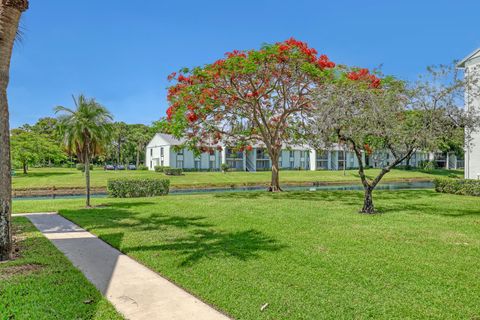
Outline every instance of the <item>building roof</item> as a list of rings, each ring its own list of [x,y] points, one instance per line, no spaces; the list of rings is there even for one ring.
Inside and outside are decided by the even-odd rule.
[[[185,142],[185,140],[183,139],[178,139],[174,137],[175,136],[169,134],[157,133],[157,135],[168,143],[168,144],[173,145],[179,145]]]
[[[456,67],[459,68],[465,68],[465,64],[471,59],[475,57],[480,56],[480,48],[478,48],[459,62],[457,63]]]

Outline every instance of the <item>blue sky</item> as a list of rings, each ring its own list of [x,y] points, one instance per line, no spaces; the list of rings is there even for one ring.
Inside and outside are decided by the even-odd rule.
[[[83,0],[79,1],[43,0],[31,0],[31,7],[22,18],[23,41],[16,46],[12,60],[11,77],[9,93],[12,127],[35,122],[39,117],[52,116],[52,110],[56,105],[72,106],[71,95],[81,93],[96,98],[110,110],[118,121],[148,124],[164,115],[167,106],[166,99],[167,75],[183,67],[189,67],[212,62],[230,50],[258,48],[262,43],[282,41],[292,36],[305,42],[338,63],[366,67],[375,67],[382,64],[384,72],[405,79],[413,79],[424,70],[427,65],[445,63],[464,57],[480,45],[480,34],[478,30],[478,16],[480,1],[445,0],[427,1],[416,0],[390,1],[381,0],[291,1],[250,0],[234,1]]]

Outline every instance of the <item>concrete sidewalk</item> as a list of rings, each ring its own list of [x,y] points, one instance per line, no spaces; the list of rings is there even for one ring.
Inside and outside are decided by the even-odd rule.
[[[225,320],[229,318],[149,269],[120,252],[90,233],[57,214],[53,213],[43,214],[24,214],[64,255],[101,291],[120,313],[128,319],[172,319],[185,320],[190,319],[203,320],[213,320],[220,319]]]

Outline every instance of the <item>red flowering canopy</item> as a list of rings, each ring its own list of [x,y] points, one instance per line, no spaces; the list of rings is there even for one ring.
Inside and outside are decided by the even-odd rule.
[[[169,106],[167,113],[170,129],[175,136],[187,138],[188,147],[203,151],[221,149],[221,143],[229,145],[241,151],[252,149],[251,144],[258,143],[264,145],[272,161],[272,172],[278,171],[278,160],[282,144],[293,143],[299,130],[295,130],[312,106],[314,90],[335,79],[335,64],[325,55],[318,55],[317,51],[303,42],[291,38],[283,42],[265,45],[259,50],[241,51],[235,50],[225,54],[225,58],[218,60],[211,64],[189,70],[184,69],[177,73],[172,73],[168,78],[175,83],[168,89]]]

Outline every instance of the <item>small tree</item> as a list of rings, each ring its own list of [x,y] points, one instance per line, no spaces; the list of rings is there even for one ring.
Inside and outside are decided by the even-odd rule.
[[[292,143],[297,139],[299,124],[303,122],[308,110],[313,106],[313,88],[319,88],[325,83],[333,79],[335,64],[324,55],[318,57],[315,49],[309,48],[308,44],[292,39],[280,43],[264,45],[260,50],[238,51],[227,53],[225,58],[203,67],[198,67],[191,70],[183,69],[178,73],[174,73],[168,78],[177,82],[168,89],[168,100],[170,104],[167,114],[171,132],[176,136],[186,138],[186,145],[194,150],[211,151],[215,148],[221,150],[221,142],[240,151],[251,150],[252,143],[260,143],[266,148],[272,164],[271,191],[281,191],[279,180],[279,159],[282,145]]]
[[[111,133],[111,122],[113,117],[109,111],[98,103],[93,99],[87,99],[84,95],[79,95],[74,101],[76,109],[71,109],[60,106],[55,108],[55,113],[64,113],[59,118],[60,127],[63,137],[63,142],[67,152],[76,154],[77,158],[85,165],[86,191],[86,206],[90,208],[90,161],[92,157],[101,153],[106,144],[109,142]]]
[[[22,129],[14,129],[12,132],[11,139],[12,159],[15,164],[22,166],[24,175],[28,173],[28,167],[31,165],[40,165],[51,162],[58,163],[66,158],[64,151],[48,137],[44,135]]]
[[[141,124],[137,124],[133,125],[129,125],[128,140],[134,147],[135,152],[136,156],[136,167],[139,167],[141,154],[145,151],[146,146],[153,136],[153,130],[149,127],[145,125]]]
[[[385,174],[410,157],[418,150],[436,150],[440,142],[451,136],[459,127],[467,124],[469,119],[456,104],[452,96],[462,87],[456,79],[450,83],[442,83],[443,90],[438,91],[432,89],[439,86],[436,77],[419,82],[408,88],[404,82],[388,77],[380,78],[365,69],[347,70],[335,84],[323,89],[318,98],[307,127],[310,135],[310,141],[314,146],[326,145],[335,142],[347,143],[356,156],[359,164],[359,174],[364,190],[364,203],[361,213],[374,213],[373,191]],[[365,157],[375,152],[387,152],[390,156],[390,161],[380,164],[381,169],[378,175],[370,180],[365,173]],[[425,94],[430,94],[427,100]]]

